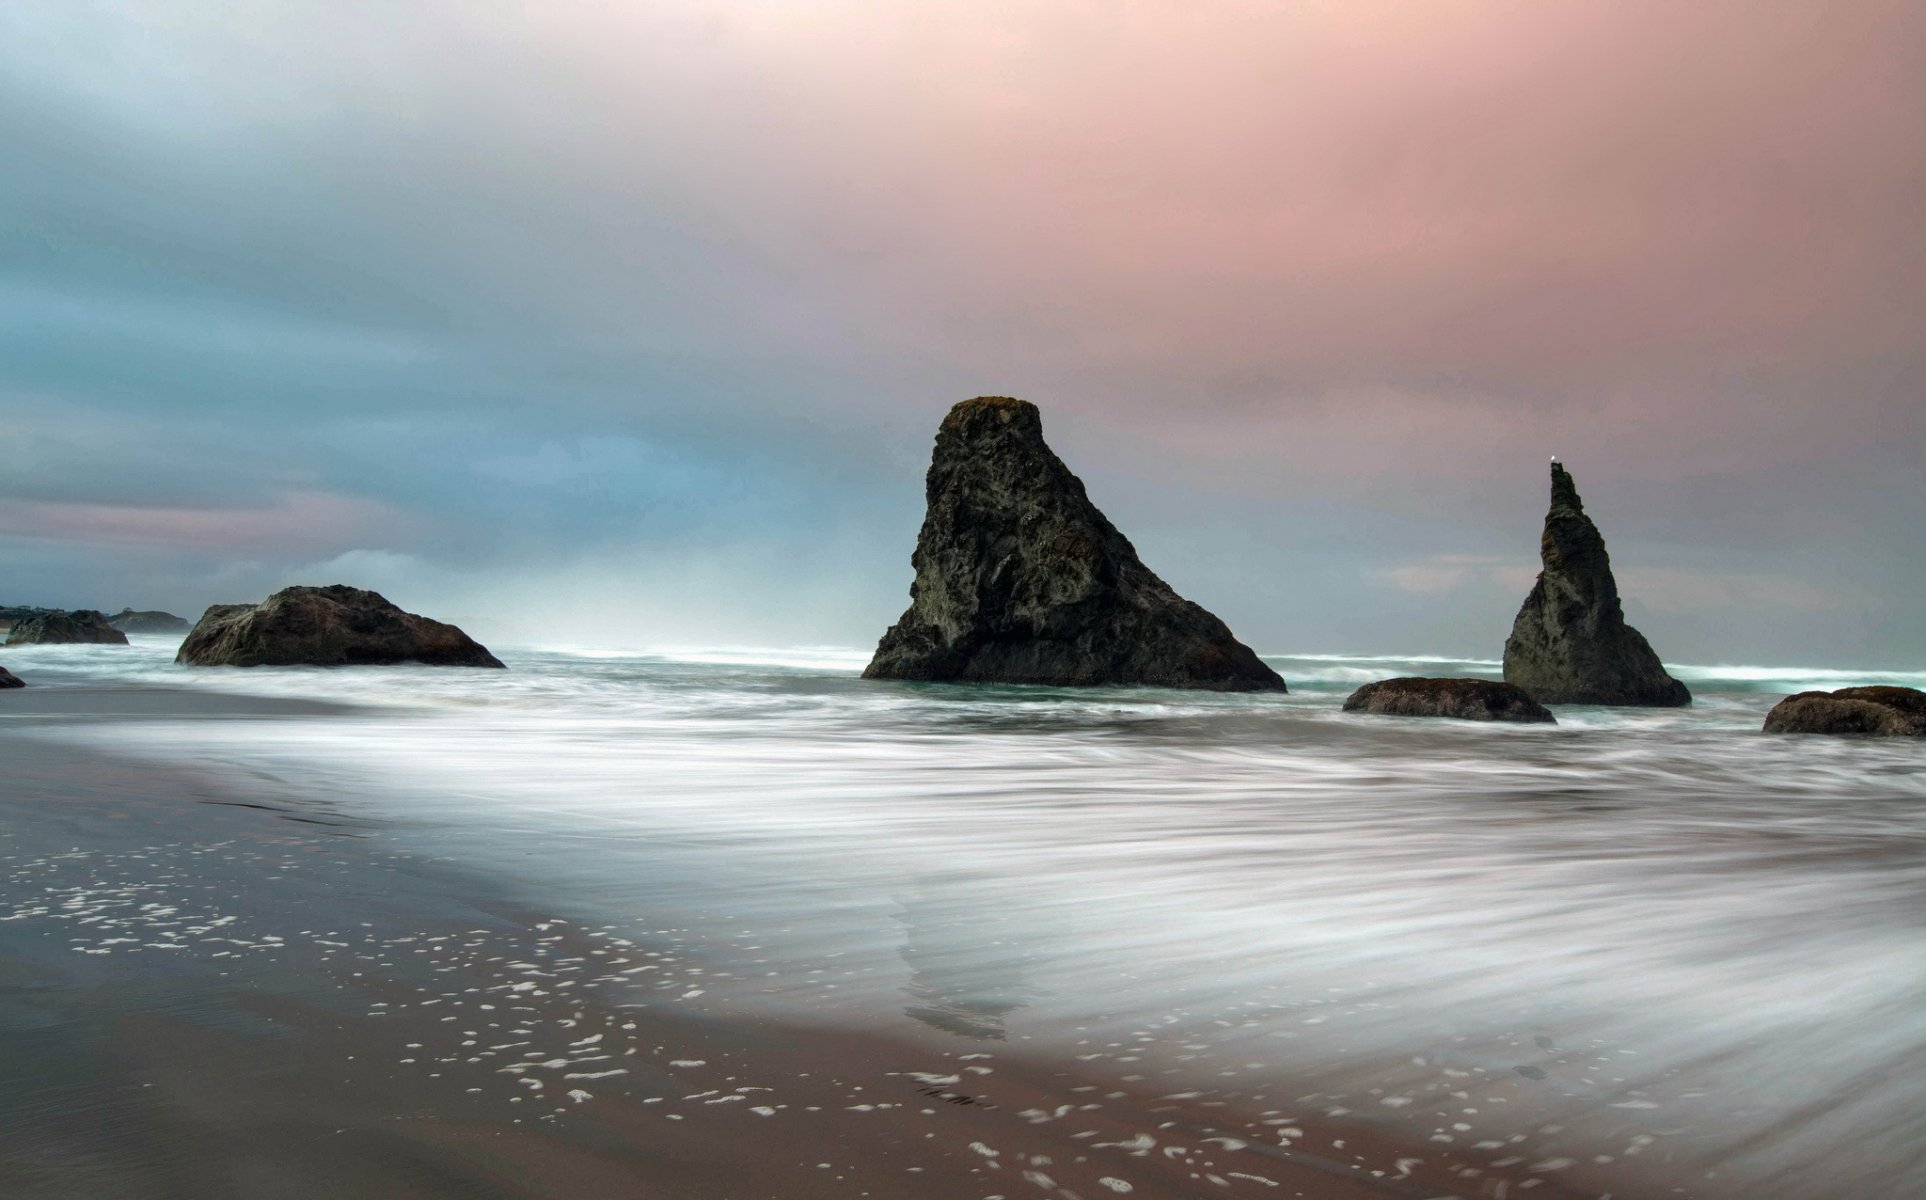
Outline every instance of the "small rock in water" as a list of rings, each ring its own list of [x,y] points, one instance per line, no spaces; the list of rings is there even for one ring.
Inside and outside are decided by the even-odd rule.
[[[55,610],[34,615],[18,621],[13,625],[6,640],[7,645],[34,644],[129,644],[126,635],[111,625],[103,614],[96,610],[78,610],[71,612]]]
[[[1556,723],[1553,714],[1514,684],[1475,679],[1402,677],[1370,683],[1358,689],[1344,702],[1343,711],[1396,715],[1526,723]]]
[[[184,632],[191,628],[190,622],[173,614],[157,610],[138,611],[126,608],[107,619],[116,628],[129,633],[155,633]]]
[[[1866,735],[1926,737],[1926,692],[1911,688],[1891,686],[1865,686],[1840,689],[1833,692],[1813,691],[1798,693],[1781,700],[1767,715],[1762,731],[1770,733],[1862,734]]]
[[[342,585],[323,587],[296,586],[280,590],[258,605],[216,605],[209,608],[180,647],[175,661],[191,665],[259,666],[264,665],[380,665],[413,662],[436,666],[503,667],[501,662],[457,627],[405,612],[375,592]]]
[[[26,686],[22,680],[12,674],[4,667],[0,667],[0,689],[20,688]]]

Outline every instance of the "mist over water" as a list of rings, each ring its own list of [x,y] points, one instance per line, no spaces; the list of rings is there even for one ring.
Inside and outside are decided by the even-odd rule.
[[[585,920],[675,922],[720,970],[708,1002],[748,1012],[1078,1057],[1095,1070],[1171,1074],[1201,1095],[1358,1115],[1426,1142],[1505,1145],[1635,1174],[1662,1157],[1654,1176],[1695,1195],[1871,1196],[1926,1193],[1926,748],[1908,742],[1763,736],[1758,726],[1777,696],[1809,687],[1926,682],[1926,673],[1875,675],[1812,668],[1672,667],[1696,698],[1683,710],[1560,709],[1556,728],[1345,716],[1338,702],[1360,682],[1402,674],[1497,676],[1490,661],[1269,656],[1293,689],[1288,696],[890,684],[858,680],[865,651],[499,649],[510,672],[394,668],[254,671],[174,668],[171,642],[137,637],[134,647],[13,647],[8,666],[38,683],[96,682],[339,700],[367,706],[342,716],[75,723],[50,734],[202,767],[260,795],[349,814],[409,849],[481,865]]]

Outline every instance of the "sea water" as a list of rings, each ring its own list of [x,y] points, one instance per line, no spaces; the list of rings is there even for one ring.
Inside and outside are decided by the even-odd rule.
[[[171,641],[138,637],[132,647],[13,647],[7,665],[41,686],[116,684],[345,701],[352,710],[309,718],[92,721],[36,731],[143,758],[182,761],[289,804],[348,816],[400,847],[481,868],[575,920],[676,929],[702,968],[676,984],[720,1016],[768,1016],[926,1037],[1180,1080],[1188,1098],[1286,1096],[1296,1108],[1383,1123],[1418,1143],[1532,1149],[1548,1129],[1601,1165],[1664,1156],[1658,1176],[1684,1194],[1822,1196],[1926,1195],[1926,747],[1914,742],[1762,735],[1763,713],[1787,691],[1863,683],[1925,684],[1926,675],[1748,667],[1673,667],[1696,701],[1677,711],[1561,707],[1555,727],[1344,715],[1340,701],[1358,683],[1405,674],[1497,677],[1495,661],[1269,655],[1292,689],[1288,696],[863,682],[861,651],[506,649],[509,671],[396,668],[235,670],[174,667]]]

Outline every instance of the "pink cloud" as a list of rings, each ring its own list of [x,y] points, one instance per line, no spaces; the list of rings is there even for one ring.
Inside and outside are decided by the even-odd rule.
[[[107,546],[156,547],[169,550],[232,553],[315,553],[353,544],[357,538],[374,531],[393,532],[407,522],[385,505],[359,498],[323,492],[299,491],[281,494],[271,505],[245,509],[172,507],[0,499],[0,522],[12,535]]]
[[[664,267],[657,231],[675,228],[700,274],[686,301],[714,308],[724,344],[814,354],[855,374],[884,362],[942,387],[1011,392],[1172,433],[1190,410],[1311,416],[1353,443],[1374,430],[1418,457],[1425,409],[1523,431],[1663,425],[1643,440],[1711,470],[1770,450],[1842,454],[1915,425],[1925,303],[1926,7],[1907,1],[1642,0],[1099,4],[1076,0],[878,5],[861,0],[724,4],[695,0],[624,6],[560,0],[509,8],[336,9],[287,38],[282,13],[203,15],[199,37],[223,53],[191,71],[145,30],[107,48],[142,112],[205,123],[209,108],[296,131],[367,108],[452,135],[422,143],[460,164],[468,224],[435,207],[421,238],[488,292],[530,299],[529,311],[623,347],[646,346]],[[860,386],[822,405],[841,417],[908,398]],[[1386,458],[1382,440],[1369,456],[1320,455],[1305,468],[1366,469]],[[245,105],[197,89],[214,76],[242,89]],[[181,113],[153,98],[184,91],[198,103]]]
[[[893,15],[835,4],[746,16],[721,24],[722,92],[748,80],[757,119],[721,129],[716,149],[785,200],[742,236],[783,239],[816,270],[842,269],[835,247],[859,247],[882,262],[854,275],[896,293],[898,318],[937,320],[926,337],[1028,336],[1033,353],[1257,367],[1338,383],[1365,372],[1481,372],[1517,385],[1578,382],[1693,363],[1753,367],[1813,354],[1889,353],[1912,345],[1926,279],[1926,241],[1916,236],[1923,163],[1916,118],[1926,107],[1926,12],[1905,3],[1770,6],[1724,4],[1157,5],[1100,10],[1080,3],[904,7]]]
[[[1538,567],[1488,556],[1457,554],[1442,554],[1396,565],[1376,572],[1376,576],[1404,593],[1421,596],[1433,596],[1448,593],[1471,584],[1493,583],[1517,592],[1522,597],[1536,578]]]
[[[1632,566],[1617,572],[1622,594],[1659,613],[1729,613],[1776,609],[1808,613],[1851,613],[1864,611],[1868,607],[1866,594],[1851,588],[1829,587],[1798,578],[1767,573],[1705,571]]]
[[[1864,606],[1863,597],[1786,575],[1646,566],[1621,563],[1614,572],[1623,598],[1654,612],[1669,614],[1715,614],[1773,609],[1812,613],[1848,611]],[[1437,554],[1374,571],[1374,577],[1407,594],[1422,597],[1442,596],[1468,587],[1497,588],[1516,594],[1522,601],[1540,572],[1537,564],[1473,554]]]
[[[1631,474],[1738,471],[1854,454],[1918,427],[1919,330],[1925,322],[1926,8],[1910,3],[1514,3],[1097,4],[1047,0],[886,7],[828,0],[804,5],[666,5],[615,16],[549,8],[531,35],[599,103],[617,154],[598,165],[600,184],[665,204],[773,279],[766,325],[828,339],[840,328],[870,361],[898,356],[923,378],[944,362],[974,390],[1021,392],[1209,465],[1267,456],[1294,475],[1330,480],[1489,474],[1497,460],[1589,449]],[[837,405],[903,403],[903,393]]]

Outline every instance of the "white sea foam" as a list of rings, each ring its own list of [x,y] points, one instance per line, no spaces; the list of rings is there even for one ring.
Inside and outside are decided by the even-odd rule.
[[[1157,1044],[1183,1037],[1224,1052],[1194,1087],[1222,1087],[1226,1063],[1254,1080],[1370,1068],[1375,1090],[1320,1107],[1428,1120],[1433,1085],[1544,1089],[1622,1121],[1664,1119],[1753,1155],[1926,1182],[1918,1133],[1861,1145],[1895,1113],[1925,1114],[1926,944],[1916,919],[1926,888],[1926,747],[1761,735],[1762,714],[1783,691],[1864,683],[1926,683],[1926,673],[1756,667],[1676,667],[1698,699],[1681,710],[1560,709],[1558,727],[1512,727],[1345,716],[1336,702],[1354,682],[1400,674],[1497,674],[1489,659],[1273,657],[1294,691],[1261,696],[862,683],[863,651],[503,651],[510,672],[391,668],[249,671],[174,668],[170,644],[143,638],[133,647],[15,647],[8,666],[37,683],[153,684],[380,706],[362,716],[76,725],[64,734],[227,773],[237,787],[277,786],[352,807],[400,843],[517,873],[539,852],[548,888],[588,911],[655,914],[707,937],[755,941],[754,988],[687,971],[663,982],[662,998],[831,1013],[868,1027],[895,1019],[978,1040],[1021,1030],[1099,1068],[1138,1071]],[[659,976],[640,965],[611,968],[643,987]]]

